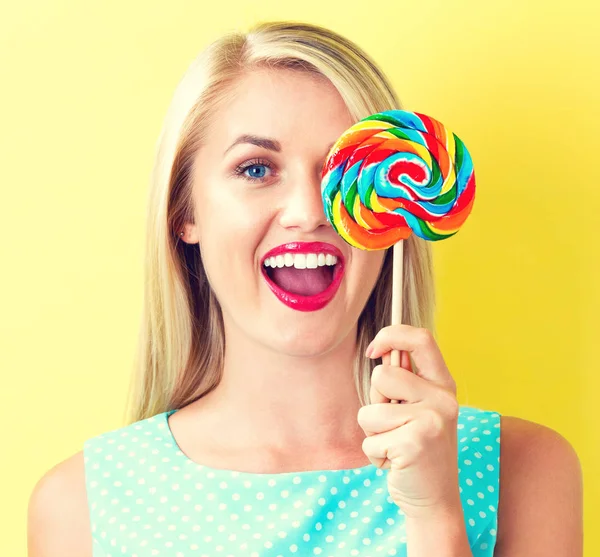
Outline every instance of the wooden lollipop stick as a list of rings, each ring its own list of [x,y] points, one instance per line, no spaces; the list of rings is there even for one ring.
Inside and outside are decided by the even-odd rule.
[[[393,273],[391,325],[401,324],[402,320],[402,302],[403,280],[403,247],[404,241],[402,240],[393,246]],[[392,349],[390,357],[390,365],[400,367],[401,357],[400,351]],[[392,398],[389,403],[396,404],[400,402]]]

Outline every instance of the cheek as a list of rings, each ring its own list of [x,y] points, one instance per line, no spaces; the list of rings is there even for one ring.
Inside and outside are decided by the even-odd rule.
[[[200,240],[205,252],[212,251],[220,245],[220,249],[227,249],[237,244],[236,240],[243,241],[249,231],[255,228],[256,211],[252,211],[244,200],[232,195],[223,184],[222,186],[211,190],[196,199],[196,214]]]
[[[385,251],[361,252],[353,255],[352,263],[353,269],[351,282],[354,290],[360,293],[357,297],[364,301],[366,301],[376,284],[382,268],[385,256]]]
[[[265,211],[248,206],[243,200],[220,196],[205,199],[197,212],[197,219],[202,258],[208,278],[215,292],[228,292],[242,291],[246,288],[244,284],[251,284],[253,274],[255,274],[260,256],[259,247],[268,227],[269,220]],[[226,294],[229,298],[232,294]]]
[[[385,258],[385,251],[381,250],[382,251],[363,251],[354,258],[360,270],[361,277],[366,281],[373,283],[379,275]]]
[[[205,218],[212,223],[211,230],[230,230],[235,234],[252,233],[260,229],[268,220],[269,202],[257,192],[248,191],[236,185],[235,187],[227,183],[222,183],[208,191],[198,203],[202,214],[199,218]]]

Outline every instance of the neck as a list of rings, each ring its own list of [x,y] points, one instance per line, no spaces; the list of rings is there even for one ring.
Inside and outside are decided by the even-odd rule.
[[[233,439],[241,448],[264,449],[290,454],[302,448],[302,453],[313,450],[322,453],[360,453],[362,440],[366,436],[356,421],[360,404],[354,382],[353,372],[356,344],[356,326],[342,342],[327,353],[308,356],[295,356],[275,351],[236,331],[226,331],[227,340],[222,379],[215,389],[200,399],[224,438]]]

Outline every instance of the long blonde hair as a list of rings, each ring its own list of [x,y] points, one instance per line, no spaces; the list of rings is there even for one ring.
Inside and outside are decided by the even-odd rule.
[[[228,102],[233,86],[242,73],[256,67],[285,68],[322,74],[335,86],[356,121],[370,114],[402,107],[386,76],[358,46],[335,32],[313,24],[279,21],[258,23],[246,32],[231,32],[207,46],[191,64],[176,89],[158,139],[148,198],[143,312],[133,376],[130,387],[126,421],[131,423],[174,408],[181,408],[211,391],[220,382],[225,343],[221,310],[204,272],[198,244],[188,244],[180,240],[179,233],[185,222],[194,222],[191,192],[191,166],[195,154],[205,138],[206,123],[222,104]],[[413,234],[404,242],[402,323],[429,329],[434,334],[434,289],[431,249],[427,242]],[[356,360],[353,374],[361,405],[369,404],[370,373],[377,362],[364,357],[365,348],[377,332],[389,323],[391,308],[392,252],[389,248],[376,286],[358,320]]]

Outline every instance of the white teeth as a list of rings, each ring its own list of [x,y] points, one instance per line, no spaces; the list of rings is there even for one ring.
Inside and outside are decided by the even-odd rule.
[[[315,254],[307,254],[306,259],[306,267],[312,269],[318,268],[317,267],[317,255]]]
[[[295,254],[294,257],[294,267],[298,269],[305,269],[307,265],[306,264],[306,254]]]
[[[265,267],[279,268],[284,267],[294,267],[299,269],[303,269],[307,268],[312,269],[323,266],[332,266],[337,264],[338,259],[335,255],[320,253],[311,253],[307,254],[287,252],[284,254],[271,257],[265,259],[264,263]]]

